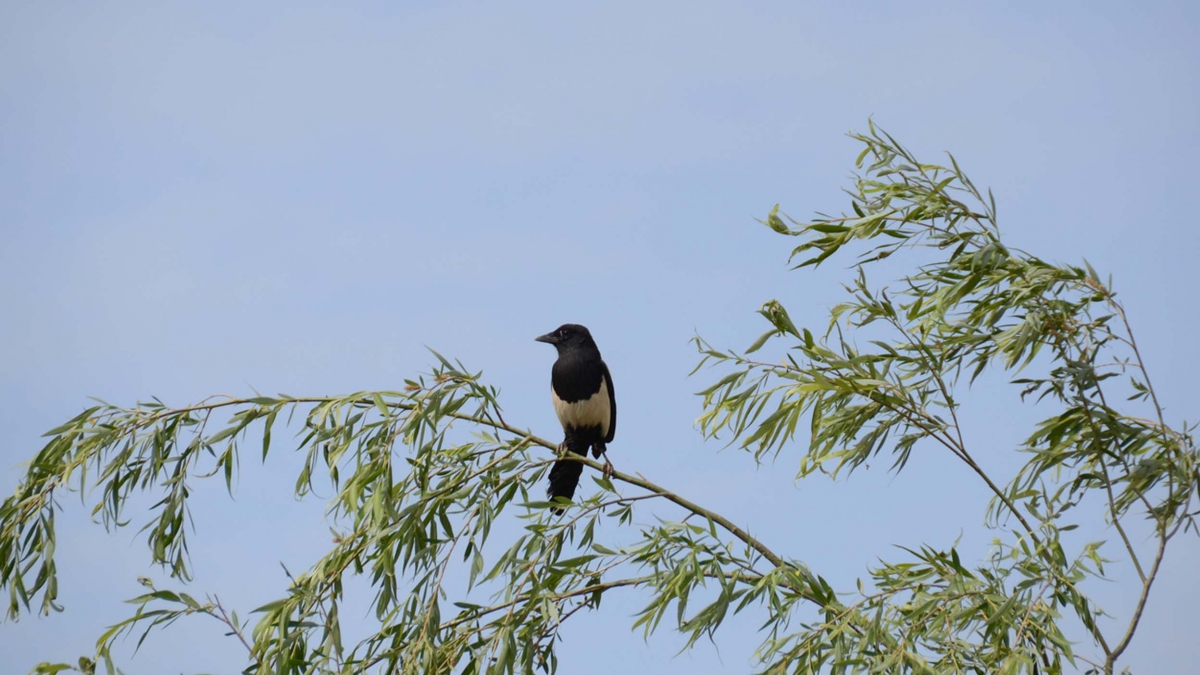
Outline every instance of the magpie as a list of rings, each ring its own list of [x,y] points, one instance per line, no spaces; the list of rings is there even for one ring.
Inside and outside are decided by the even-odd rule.
[[[534,339],[555,346],[558,356],[552,368],[551,383],[553,406],[566,436],[559,449],[586,456],[590,447],[595,459],[604,456],[606,474],[611,474],[612,466],[606,455],[606,444],[614,439],[617,412],[613,382],[609,371],[588,329],[582,325],[564,324],[552,332]],[[552,467],[549,476],[548,500],[553,501],[558,497],[572,498],[582,472],[583,464],[576,461],[559,459]],[[556,508],[553,513],[561,515],[562,509]]]

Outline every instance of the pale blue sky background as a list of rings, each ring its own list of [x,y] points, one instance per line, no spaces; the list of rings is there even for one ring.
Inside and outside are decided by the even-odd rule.
[[[1200,6],[1194,3],[570,3],[53,3],[10,0],[0,5],[0,449],[0,487],[10,491],[42,432],[76,413],[92,395],[123,404],[153,395],[179,405],[215,392],[321,394],[394,387],[430,363],[424,344],[461,359],[502,388],[507,418],[549,436],[557,431],[547,394],[551,352],[531,338],[568,320],[590,325],[614,373],[622,412],[613,461],[713,506],[846,589],[878,557],[898,557],[891,544],[949,546],[961,533],[964,550],[976,557],[989,541],[979,529],[983,501],[969,471],[930,447],[898,478],[876,468],[845,481],[792,483],[795,454],[758,470],[745,455],[702,441],[693,427],[705,378],[685,378],[696,359],[686,342],[697,331],[718,345],[744,347],[764,329],[753,312],[767,298],[784,300],[799,323],[820,325],[846,269],[788,272],[789,243],[753,222],[777,202],[795,216],[844,208],[843,186],[858,148],[842,134],[871,116],[927,159],[951,149],[979,184],[994,187],[1009,242],[1057,261],[1087,259],[1116,278],[1173,421],[1196,415],[1197,333],[1195,216]],[[329,543],[320,501],[294,503],[286,452],[261,466],[247,459],[236,503],[210,485],[195,502],[196,593],[215,592],[244,611],[278,595],[287,585],[278,562],[301,570]],[[125,612],[149,557],[132,529],[108,535],[68,499],[58,545],[64,614],[0,626],[2,672],[24,672],[41,659],[74,659]],[[604,613],[578,617],[561,652],[564,672],[739,673],[749,671],[758,616],[734,619],[715,643],[675,657],[682,641],[666,631],[646,641],[627,629],[640,598],[633,593],[606,599]],[[1192,538],[1173,551],[1127,663],[1140,673],[1187,673],[1200,656],[1194,633],[1200,549]],[[126,667],[132,674],[238,670],[240,653],[213,622],[196,618],[150,641]],[[968,440],[987,466],[1002,476],[1016,465],[1012,448],[1040,411],[1013,405],[1011,390],[982,387],[967,399]],[[1097,589],[1118,616],[1128,612],[1132,587],[1115,583]]]

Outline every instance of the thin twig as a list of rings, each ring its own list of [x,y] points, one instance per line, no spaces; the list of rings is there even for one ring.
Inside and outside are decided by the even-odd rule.
[[[254,655],[254,651],[252,646],[246,638],[238,625],[236,625],[221,603],[218,596],[214,594],[212,597],[212,606],[217,611],[214,613],[211,608],[205,612],[228,626],[231,630],[232,634],[236,636],[257,664],[258,660]]]

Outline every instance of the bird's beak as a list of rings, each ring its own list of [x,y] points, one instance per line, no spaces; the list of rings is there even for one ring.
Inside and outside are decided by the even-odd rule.
[[[536,337],[535,341],[551,344],[557,343],[552,332],[551,334],[547,334]]]

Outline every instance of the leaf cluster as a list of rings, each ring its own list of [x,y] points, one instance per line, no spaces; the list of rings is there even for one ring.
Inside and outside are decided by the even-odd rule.
[[[1002,532],[995,554],[1014,559],[1010,565],[961,566],[956,552],[911,551],[916,561],[883,564],[852,605],[871,612],[838,614],[774,647],[778,669],[832,667],[832,672],[1058,672],[1078,656],[1062,638],[1060,611],[1083,627],[1101,655],[1088,661],[1099,672],[1110,672],[1132,637],[1168,542],[1181,530],[1195,530],[1198,453],[1190,425],[1167,425],[1122,304],[1090,265],[1056,265],[1008,245],[1001,238],[993,195],[979,191],[951,156],[948,166],[924,163],[873,124],[867,134],[851,134],[864,145],[848,213],[798,223],[773,208],[764,223],[777,233],[801,240],[791,253],[799,268],[819,265],[851,246],[860,249],[853,264],[857,273],[822,331],[796,326],[783,303],[772,299],[759,309],[770,328],[744,351],[719,350],[697,337],[701,366],[722,365],[729,371],[704,390],[700,429],[712,439],[725,435],[760,461],[800,445],[798,478],[854,471],[881,455],[890,455],[892,471],[904,471],[914,451],[933,448],[966,465],[992,497],[985,524]],[[1027,456],[1023,468],[1007,481],[993,477],[977,458],[958,417],[965,390],[990,368],[1008,373],[1020,399],[1053,406],[1054,410],[1017,449]],[[1142,599],[1121,636],[1111,642],[1095,623],[1102,610],[1079,588],[1081,580],[1104,574],[1100,543],[1089,543],[1068,556],[1059,534],[1079,527],[1076,507],[1089,504],[1117,532],[1142,583]],[[912,254],[914,270],[889,287],[870,284],[866,271],[879,260]],[[1154,523],[1156,546],[1139,552],[1122,525],[1135,509]],[[1150,404],[1148,417],[1109,402],[1114,393]],[[779,361],[758,359],[755,352],[782,344]],[[922,569],[920,585],[898,584],[914,569]],[[862,636],[887,636],[879,644]]]
[[[294,486],[296,498],[312,498],[319,488],[333,487],[327,506],[335,544],[309,569],[291,576],[285,595],[253,610],[248,622],[211,595],[199,600],[181,591],[156,588],[131,600],[135,613],[107,630],[79,666],[46,662],[36,672],[103,668],[110,673],[121,672],[112,651],[123,637],[136,634],[138,647],[152,633],[188,616],[205,615],[222,622],[246,649],[247,673],[480,673],[555,672],[558,663],[554,648],[562,623],[580,611],[598,608],[605,593],[622,588],[647,588],[651,599],[634,624],[650,635],[669,611],[691,642],[714,632],[728,613],[769,604],[782,620],[793,603],[830,601],[834,594],[822,580],[787,562],[729,520],[642,478],[621,473],[593,480],[598,490],[557,519],[538,492],[557,445],[504,422],[494,388],[481,384],[480,375],[436,355],[439,364],[428,376],[407,382],[402,391],[362,392],[343,397],[218,397],[176,409],[156,400],[129,409],[106,404],[91,408],[55,430],[16,491],[0,508],[0,550],[5,554],[0,582],[10,593],[10,619],[32,610],[53,611],[57,587],[53,542],[57,494],[73,490],[85,497],[99,492],[92,512],[109,528],[129,525],[123,508],[138,491],[162,494],[142,526],[151,558],[170,578],[185,584],[191,577],[187,520],[194,480],[221,479],[232,496],[245,451],[266,462],[278,427],[299,428],[293,451],[304,458]],[[373,592],[371,628],[363,639],[347,642],[340,617],[346,584],[352,577],[367,579]],[[685,512],[684,520],[638,524],[634,515],[640,501],[666,501]],[[710,586],[720,591],[698,611],[691,608]],[[498,523],[507,539],[494,542]],[[595,461],[569,456],[598,469]]]

